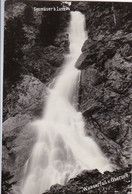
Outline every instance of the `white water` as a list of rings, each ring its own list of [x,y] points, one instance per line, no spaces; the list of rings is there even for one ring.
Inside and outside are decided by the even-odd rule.
[[[70,178],[74,177],[78,174],[85,169],[93,169],[98,168],[102,172],[106,170],[110,170],[110,166],[108,161],[103,155],[101,151],[95,142],[89,137],[85,136],[84,129],[84,122],[81,113],[76,111],[75,104],[73,94],[74,94],[79,76],[80,71],[75,68],[74,66],[77,60],[81,53],[81,48],[84,42],[87,38],[87,35],[85,31],[85,19],[83,15],[79,12],[71,12],[71,20],[69,29],[70,49],[70,54],[67,55],[61,72],[57,79],[54,87],[51,91],[48,99],[43,118],[35,123],[37,127],[38,133],[38,138],[36,143],[33,149],[32,154],[25,166],[26,175],[27,174],[22,187],[22,194],[42,194],[46,190],[50,188],[50,186],[57,183],[62,184],[66,183]]]

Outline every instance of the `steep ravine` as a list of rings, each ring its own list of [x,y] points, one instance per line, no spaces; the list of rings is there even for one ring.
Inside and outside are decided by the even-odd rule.
[[[106,155],[114,165],[116,170],[111,173],[107,172],[100,174],[97,170],[93,171],[86,171],[79,175],[75,179],[71,179],[65,186],[57,185],[53,186],[46,194],[58,193],[71,193],[75,194],[84,193],[100,194],[109,193],[120,193],[124,194],[130,192],[130,173],[131,167],[128,165],[131,164],[131,143],[132,134],[131,136],[132,122],[132,104],[131,100],[132,92],[131,88],[132,84],[132,50],[131,48],[132,44],[131,40],[132,34],[132,22],[131,18],[132,14],[132,4],[128,3],[106,3],[72,2],[72,10],[79,10],[85,14],[88,34],[88,39],[84,44],[82,50],[82,54],[79,58],[76,64],[77,68],[81,69],[81,73],[79,102],[79,109],[84,115],[86,126],[86,133],[94,138],[95,140],[102,149]],[[87,190],[82,190],[82,187],[96,185],[97,183],[105,181],[112,177],[117,177],[117,181],[113,181],[113,183],[100,186]],[[128,177],[119,181],[118,177],[124,175],[125,171],[127,173]]]
[[[65,193],[76,194],[83,191],[79,191],[80,186],[89,186],[111,177],[118,177],[126,172],[130,172],[130,167],[127,167],[130,162],[130,144],[131,136],[130,132],[132,127],[132,106],[131,102],[132,94],[132,64],[132,44],[131,40],[132,36],[132,22],[131,18],[132,12],[132,5],[121,3],[103,3],[73,2],[71,10],[79,10],[85,14],[86,18],[87,29],[89,37],[82,49],[82,54],[79,58],[76,65],[82,71],[81,75],[79,97],[79,109],[84,115],[86,126],[86,134],[92,136],[107,156],[115,166],[116,171],[112,173],[108,172],[101,174],[96,170],[91,172],[85,171],[78,177],[69,181],[66,186],[55,185],[46,193],[50,194],[54,193],[59,194]],[[12,193],[11,188],[20,178],[20,173],[23,166],[28,157],[33,144],[35,141],[35,128],[33,131],[28,123],[41,115],[44,102],[47,95],[47,86],[53,79],[62,63],[64,54],[68,49],[68,36],[65,32],[69,18],[68,14],[62,18],[60,31],[56,33],[56,36],[48,46],[44,39],[42,44],[39,42],[43,41],[38,39],[40,32],[43,17],[49,17],[40,15],[30,15],[30,23],[27,23],[22,19],[27,17],[25,10],[25,15],[22,14],[25,7],[25,3],[15,3],[14,6],[7,6],[7,16],[6,20],[7,34],[7,39],[12,34],[12,30],[16,29],[16,26],[10,27],[10,24],[18,23],[22,27],[20,33],[25,38],[24,42],[20,42],[21,48],[18,47],[19,35],[16,39],[14,48],[18,48],[22,60],[19,61],[19,57],[15,54],[15,63],[23,67],[18,69],[19,75],[12,75],[18,78],[14,80],[13,77],[5,81],[6,95],[4,102],[4,111],[3,138],[3,194]],[[96,188],[96,190],[87,191],[86,193],[100,194],[109,193],[125,193],[129,192],[130,174],[128,178],[103,187]],[[30,9],[30,3],[27,7]],[[9,50],[12,47],[8,45]],[[12,86],[9,89],[8,85]]]

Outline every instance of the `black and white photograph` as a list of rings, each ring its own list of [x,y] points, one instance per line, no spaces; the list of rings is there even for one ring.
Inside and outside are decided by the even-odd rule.
[[[132,130],[132,2],[80,1],[58,1],[6,0],[4,4],[4,28],[3,81],[2,146],[2,168],[1,172],[2,178],[2,194],[131,194]]]

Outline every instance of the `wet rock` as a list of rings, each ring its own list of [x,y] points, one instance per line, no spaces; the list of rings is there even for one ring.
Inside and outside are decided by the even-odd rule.
[[[130,171],[130,167],[127,168],[128,164],[131,163],[131,148],[130,143],[131,139],[132,117],[132,91],[131,87],[132,85],[131,42],[132,36],[131,5],[122,3],[104,3],[82,2],[73,2],[72,9],[82,11],[86,17],[86,25],[89,37],[84,44],[82,48],[82,54],[79,58],[76,64],[77,68],[82,70],[80,82],[79,107],[84,116],[86,129],[86,134],[92,136],[104,153],[110,159],[114,169],[120,169],[113,172],[106,172],[102,174],[97,171],[84,171],[74,179],[70,180],[65,186],[56,185],[51,187],[46,193],[54,193],[58,194],[69,193],[77,194],[82,193],[82,187],[92,186],[101,181],[106,181],[108,178],[121,176]],[[9,174],[9,183],[19,181],[21,171],[30,153],[35,140],[36,129],[28,124],[35,118],[41,114],[46,92],[46,86],[42,83],[48,83],[52,81],[57,70],[61,65],[64,59],[63,54],[68,51],[67,47],[69,44],[67,35],[62,31],[57,34],[52,44],[43,48],[41,44],[34,44],[34,35],[32,40],[28,40],[23,50],[24,54],[23,58],[24,62],[22,74],[26,74],[31,76],[24,76],[7,96],[4,102],[4,110],[5,120],[3,130],[3,167],[5,178],[3,181],[6,182],[6,174]],[[105,184],[98,188],[91,189],[87,193],[129,193],[130,178],[126,177],[120,181],[114,181],[110,184]],[[28,38],[32,28],[24,28]],[[84,194],[88,191],[83,190]],[[115,13],[115,20],[113,16]],[[31,47],[33,52],[30,51]]]
[[[28,114],[36,116],[38,116],[41,114],[43,108],[42,108],[44,105],[45,99],[48,93],[48,91],[46,87],[42,82],[35,78],[31,76],[25,75],[22,79],[20,83],[19,82],[15,88],[12,88],[12,92],[8,94],[5,100],[4,101],[3,114],[4,112],[4,120],[5,120],[10,117],[14,116],[18,114]],[[38,114],[39,112],[39,115]]]
[[[69,20],[69,12],[57,12],[53,14],[58,17],[57,25],[54,25],[54,20],[56,23],[56,17],[52,17],[49,12],[34,12],[34,6],[39,7],[41,3],[34,2],[30,3],[26,2],[11,2],[7,0],[5,5],[6,9],[5,14],[5,49],[7,52],[5,53],[4,98],[3,115],[4,119],[3,128],[3,161],[2,159],[3,167],[3,176],[2,174],[3,188],[2,193],[13,193],[12,188],[13,185],[19,184],[20,179],[22,179],[24,170],[24,166],[31,153],[34,144],[36,140],[36,127],[31,122],[41,117],[48,93],[47,87],[45,86],[52,84],[56,74],[63,62],[65,53],[69,51],[69,38],[66,30]],[[46,5],[46,2],[41,2],[42,7]],[[48,34],[49,27],[53,28]],[[55,5],[60,6],[59,2]],[[51,21],[46,24],[45,21]],[[11,41],[8,40],[12,37]],[[57,26],[56,29],[53,27]]]
[[[82,2],[81,11],[86,15],[86,23],[88,34],[88,40],[86,40],[82,48],[82,53],[77,62],[76,67],[82,70],[80,82],[79,107],[84,116],[86,123],[86,133],[92,136],[112,162],[114,164],[119,167],[129,165],[131,159],[130,154],[131,150],[129,142],[132,136],[131,131],[132,131],[131,122],[131,90],[132,82],[131,75],[132,71],[131,58],[132,54],[131,45],[131,23],[130,16],[132,13],[130,4],[102,3]],[[79,3],[73,2],[72,6],[74,10],[80,10]]]
[[[62,33],[58,34],[58,35],[55,39],[53,44],[57,47],[63,48],[64,51],[67,52],[69,51],[69,43],[70,45],[69,40],[69,35],[68,34],[64,32],[65,33]]]
[[[63,52],[64,52],[63,48],[58,48],[54,46],[51,45],[51,46],[44,48],[43,52],[44,56],[44,60],[45,60],[50,64],[54,66],[60,66],[62,63],[64,59]]]
[[[85,63],[84,62],[86,58],[87,54],[86,53],[82,53],[78,59],[75,66],[79,69],[83,66],[84,67],[85,67]],[[86,64],[86,66],[87,66],[87,65]]]
[[[19,182],[20,178],[21,177],[24,170],[24,165],[31,153],[32,148],[36,139],[36,135],[35,128],[34,128],[27,123],[30,123],[32,119],[32,117],[30,115],[26,114],[20,115],[22,114],[18,114],[14,117],[11,117],[4,122],[3,124],[3,128],[2,143],[3,143],[2,148],[2,167],[4,180],[3,178],[3,185],[5,180],[6,182],[7,180],[6,173],[9,173],[11,177],[9,180],[9,183],[15,182]]]
[[[14,2],[12,3],[8,0],[5,3],[5,44],[4,77],[4,99],[8,93],[11,92],[10,88],[18,82],[21,81],[21,75],[31,75],[37,78],[44,83],[47,84],[55,77],[55,73],[62,64],[64,57],[65,53],[68,52],[69,46],[69,39],[66,30],[69,20],[70,16],[69,11],[63,12],[38,12],[34,10],[34,7],[43,7],[47,6],[47,2],[41,2],[41,6],[38,2],[27,3],[29,2]],[[55,6],[61,6],[61,2],[55,2],[54,5]],[[53,6],[49,1],[48,6]],[[12,39],[9,38],[12,37]]]
[[[58,185],[58,184],[51,187],[49,191],[48,191],[43,194],[62,194],[62,193],[66,194],[70,193],[75,194],[89,193],[90,194],[107,193],[105,194],[111,193],[111,194],[115,193],[119,193],[124,194],[122,193],[130,192],[130,176],[131,166],[115,171],[111,172],[107,171],[102,174],[96,169],[95,170],[87,171],[86,170],[81,173],[74,178],[70,179],[66,185],[64,186]]]
[[[23,175],[24,170],[24,166],[28,158],[30,157],[32,149],[37,137],[36,129],[35,125],[30,123],[36,118],[40,118],[43,108],[45,100],[47,93],[47,88],[42,82],[35,78],[31,76],[25,75],[20,83],[17,84],[16,88],[14,88],[12,92],[8,94],[4,102],[5,104],[4,108],[5,114],[5,120],[3,124],[2,137],[2,163],[3,178],[2,180],[4,185],[7,180],[9,185],[10,190],[15,183],[20,181]],[[5,188],[3,192],[6,192],[8,188]],[[9,174],[9,180],[7,174]]]
[[[58,69],[62,64],[64,60],[64,55],[67,51],[68,53],[68,48],[69,42],[67,33],[61,32],[57,35],[57,36],[52,44],[48,46],[43,48],[42,46],[34,46],[32,49],[33,52],[31,52],[27,51],[24,57],[24,65],[23,69],[24,73],[29,74],[27,75],[32,75],[37,78],[41,81],[46,84],[52,81],[55,76],[55,75],[58,70]]]
[[[132,59],[132,49],[130,45],[131,44],[125,44],[121,50],[121,53],[122,55],[126,60],[131,61]]]

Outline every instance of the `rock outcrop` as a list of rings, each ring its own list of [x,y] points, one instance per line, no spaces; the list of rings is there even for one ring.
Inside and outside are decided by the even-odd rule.
[[[56,74],[63,62],[65,53],[68,52],[69,44],[69,39],[66,30],[69,20],[69,12],[56,12],[54,18],[52,12],[38,12],[34,11],[34,7],[53,6],[60,6],[60,2],[55,2],[54,4],[46,2],[25,2],[13,1],[11,2],[7,0],[5,6],[5,36],[4,83],[3,119],[4,123],[3,122],[2,140],[3,144],[2,153],[2,194],[13,193],[12,189],[13,185],[19,185],[21,179],[23,178],[24,166],[31,153],[32,149],[37,137],[36,128],[34,124],[34,121],[42,116],[43,111],[48,92],[47,86],[51,84],[56,75]],[[45,34],[44,35],[45,30],[50,28],[50,32]],[[54,23],[55,19],[57,24],[57,29]],[[47,23],[44,21],[50,21]],[[50,39],[50,42],[46,41]],[[58,20],[56,20],[57,16]]]
[[[5,117],[5,122],[3,123],[2,150],[2,176],[3,188],[2,193],[5,194],[10,190],[14,183],[19,182],[20,178],[21,178],[24,171],[24,166],[27,160],[30,156],[32,149],[37,137],[37,133],[36,132],[37,128],[35,126],[32,122],[36,119],[41,116],[46,96],[48,93],[46,86],[42,82],[35,78],[27,75],[25,75],[20,83],[17,84],[16,88],[13,88],[12,93],[8,94],[5,102],[6,106],[4,107]],[[8,177],[10,177],[9,179],[8,181]],[[8,185],[4,186],[8,183]]]
[[[5,3],[5,30],[4,37],[5,35],[4,67],[4,100],[7,94],[11,91],[11,86],[14,85],[14,88],[17,82],[21,80],[21,75],[29,75],[33,76],[37,78],[44,83],[47,84],[52,80],[56,72],[63,62],[65,53],[68,52],[69,44],[69,39],[66,30],[70,17],[69,11],[61,12],[51,12],[35,11],[34,6],[35,8],[44,7],[51,7],[62,6],[60,2],[28,2],[24,1],[20,2],[16,0],[12,2],[8,0]]]
[[[79,98],[80,110],[83,114],[86,122],[86,134],[93,136],[104,152],[117,167],[123,166],[127,166],[131,161],[130,155],[131,151],[131,147],[130,142],[132,137],[131,133],[132,125],[132,109],[131,111],[132,104],[131,100],[132,90],[131,91],[132,83],[132,58],[131,39],[132,35],[131,30],[132,22],[131,17],[132,11],[132,5],[128,3],[111,3],[75,2],[72,6],[74,10],[80,10],[86,15],[86,26],[88,33],[88,39],[84,44],[82,50],[82,54],[79,58],[76,64],[77,68],[81,69],[80,96]]]
[[[41,81],[36,78],[31,76],[25,75],[19,83],[14,88],[12,85],[12,92],[8,94],[4,102],[5,104],[5,106],[3,108],[3,115],[5,120],[6,120],[11,117],[15,117],[15,115],[20,114],[29,114],[33,116],[34,117],[38,117],[40,116],[42,111],[42,107],[44,106],[45,99],[48,93],[47,87]]]
[[[92,136],[101,148],[105,154],[115,166],[117,170],[113,172],[105,172],[103,175],[96,170],[83,172],[75,178],[69,181],[66,186],[56,185],[51,187],[50,191],[45,192],[48,194],[53,193],[60,194],[64,193],[75,194],[83,192],[86,193],[129,193],[130,175],[130,168],[128,165],[130,162],[130,149],[132,118],[132,105],[131,101],[132,97],[132,56],[131,41],[132,37],[131,28],[132,24],[131,15],[132,5],[127,3],[114,3],[72,2],[72,10],[78,10],[84,13],[86,17],[86,28],[88,32],[88,40],[83,44],[82,53],[76,64],[77,68],[81,69],[81,74],[79,96],[79,108],[84,116],[86,127],[85,125],[87,135]],[[64,59],[64,55],[68,50],[69,43],[68,36],[66,29],[69,19],[69,12],[59,15],[59,27],[49,44],[43,37],[43,31],[44,25],[50,25],[44,23],[44,19],[49,16],[41,13],[33,12],[33,6],[40,5],[36,3],[17,2],[13,1],[13,5],[7,5],[6,11],[5,40],[5,48],[8,48],[5,54],[5,76],[4,89],[5,87],[4,104],[3,143],[3,173],[2,173],[3,187],[2,194],[11,193],[13,185],[20,181],[20,176],[24,168],[24,165],[30,154],[34,143],[36,139],[36,127],[30,123],[42,115],[43,107],[48,93],[47,86],[52,82]],[[105,181],[112,177],[116,177],[123,176],[125,172],[129,175],[125,178],[115,182],[87,191],[82,191],[82,187],[94,185],[101,181]],[[9,41],[8,37],[12,37],[12,42]],[[15,29],[19,26],[18,33]],[[29,15],[29,21],[25,20]],[[55,20],[51,17],[51,23]],[[41,6],[46,4],[41,2]]]
[[[110,172],[106,171],[104,174],[101,174],[97,169],[90,171],[84,171],[80,174],[74,178],[69,180],[68,183],[64,186],[57,184],[53,186],[51,186],[50,190],[44,193],[45,194],[112,194],[116,193],[117,194],[121,194],[130,193],[130,172],[131,168],[129,165],[129,167],[121,169],[117,171]]]

